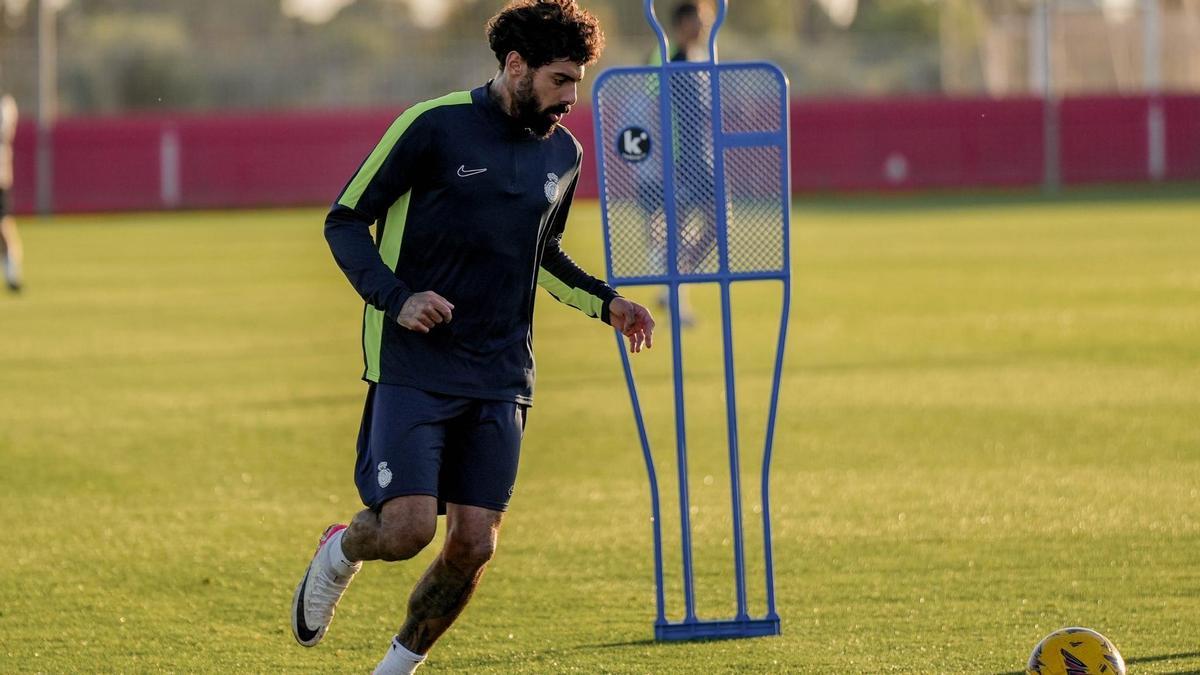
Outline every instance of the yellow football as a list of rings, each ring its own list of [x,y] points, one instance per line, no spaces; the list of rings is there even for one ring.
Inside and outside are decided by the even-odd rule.
[[[1030,675],[1126,675],[1126,667],[1123,659],[1112,642],[1098,632],[1086,628],[1072,627],[1057,630],[1041,640],[1030,655],[1026,672]]]

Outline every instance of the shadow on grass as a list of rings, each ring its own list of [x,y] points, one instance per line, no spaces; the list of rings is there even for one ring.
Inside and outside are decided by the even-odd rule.
[[[723,640],[706,640],[672,641],[659,642],[651,638],[646,639],[604,643],[584,644],[540,650],[530,656],[537,660],[552,659],[557,656],[564,656],[586,652],[634,647],[654,647],[664,650],[683,648],[691,645],[721,642]],[[511,657],[504,657],[492,658],[485,657],[464,661],[464,665],[475,667],[493,666],[511,663]]]
[[[1126,659],[1126,665],[1138,665],[1157,662],[1196,658],[1200,658],[1200,652],[1188,652],[1184,653],[1175,653],[1138,657]],[[1200,675],[1200,670],[1196,669],[1188,669],[1190,670],[1171,671],[1167,671],[1167,675]],[[1024,675],[1025,671],[1021,670],[1017,671],[1011,671],[995,674],[998,675]]]
[[[1127,664],[1138,664],[1181,659],[1200,658],[1200,652],[1192,652],[1188,653],[1178,653],[1141,657],[1131,658],[1126,660]]]
[[[1200,658],[1200,652],[1191,652],[1189,653],[1178,653],[1157,655],[1142,657],[1138,657],[1127,659],[1127,664],[1132,665],[1137,665],[1155,662],[1187,659]],[[1166,671],[1167,675],[1200,675],[1200,669],[1194,669],[1171,671]]]
[[[591,649],[603,649],[623,647],[646,646],[656,644],[655,640],[647,638],[639,640],[633,640],[622,642],[600,643],[594,644],[576,645],[562,651],[583,651]]]

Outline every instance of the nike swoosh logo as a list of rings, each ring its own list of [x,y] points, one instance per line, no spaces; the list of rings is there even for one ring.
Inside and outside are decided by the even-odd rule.
[[[302,582],[298,595],[293,623],[294,632],[299,641],[302,645],[311,641],[317,634],[319,630],[310,630],[307,626],[304,619],[304,597],[307,584],[309,577],[310,568]]]
[[[457,175],[464,178],[480,174],[487,171],[487,168],[471,169],[466,169],[465,165],[460,165],[457,172]]]

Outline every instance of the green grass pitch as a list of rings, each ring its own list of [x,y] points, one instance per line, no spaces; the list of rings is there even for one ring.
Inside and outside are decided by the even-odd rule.
[[[539,375],[517,489],[496,557],[472,605],[434,651],[425,671],[472,673],[702,673],[1014,672],[1040,637],[1061,626],[1085,624],[1110,636],[1139,674],[1200,671],[1200,193],[1179,189],[1048,200],[998,196],[801,200],[793,213],[794,293],[772,483],[781,637],[693,644],[652,643],[653,587],[647,483],[611,331],[540,292],[535,338]],[[291,595],[322,529],[359,508],[351,477],[362,398],[359,301],[329,257],[318,210],[26,218],[27,293],[0,299],[0,506],[6,533],[0,564],[0,672],[365,672],[375,665],[402,616],[406,595],[438,544],[407,564],[370,564],[352,586],[324,643],[309,651],[294,644],[286,622]],[[716,294],[701,287],[692,296],[701,323],[685,335],[699,607],[710,618],[731,614],[733,592]],[[759,283],[734,291],[745,473],[756,473],[779,302],[777,286]],[[664,316],[653,352],[635,358],[657,443],[669,440],[669,337]],[[565,247],[588,269],[603,272],[597,206],[576,207]],[[661,452],[672,612],[680,610],[673,463]],[[755,480],[746,480],[751,609],[763,604]],[[630,293],[652,305],[655,290]]]

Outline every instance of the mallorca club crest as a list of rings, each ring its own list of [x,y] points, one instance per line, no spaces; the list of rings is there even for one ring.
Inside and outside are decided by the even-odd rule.
[[[558,197],[559,189],[559,177],[554,173],[547,173],[547,181],[544,185],[544,193],[549,203],[554,203]]]
[[[382,462],[378,464],[378,474],[377,478],[379,486],[382,488],[386,488],[391,482],[393,477],[393,473],[388,467],[388,462]]]

